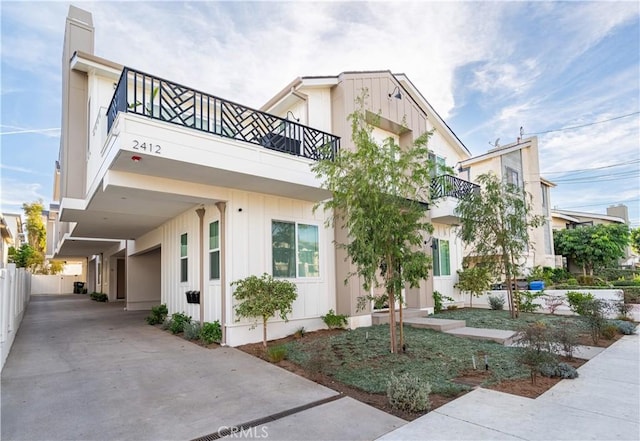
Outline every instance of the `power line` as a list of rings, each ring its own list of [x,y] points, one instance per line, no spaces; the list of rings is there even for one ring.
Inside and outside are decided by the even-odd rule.
[[[563,174],[561,173],[567,174],[586,171],[605,169],[610,168],[622,166],[635,164],[640,162],[640,158],[636,160],[630,161],[604,166],[591,168],[571,170],[557,171],[553,171],[543,172],[541,173],[545,175],[552,174]]]
[[[628,175],[630,176],[619,177],[608,179],[603,179],[600,177],[596,177],[588,179],[583,180],[569,181],[565,181],[559,183],[563,185],[582,184],[597,183],[615,181],[622,181],[639,177],[640,175]]]
[[[607,181],[609,178],[622,177],[631,177],[640,175],[640,171],[636,170],[637,171],[629,171],[605,175],[585,176],[563,179],[554,180],[553,182],[556,183],[579,182],[577,181],[588,182],[594,180],[598,180],[602,178],[607,178]]]
[[[577,129],[594,125],[608,122],[624,118],[635,115],[640,114],[640,110],[632,113],[615,117],[609,119],[598,121],[593,122],[581,125],[563,128],[543,131],[537,132],[523,133],[523,135],[536,135],[564,131]]]
[[[578,208],[589,207],[598,206],[609,205],[634,202],[639,201],[640,201],[640,198],[636,198],[634,199],[630,199],[618,201],[605,201],[600,203],[588,204],[577,206],[571,206],[560,208],[553,208],[560,210],[574,208]]]

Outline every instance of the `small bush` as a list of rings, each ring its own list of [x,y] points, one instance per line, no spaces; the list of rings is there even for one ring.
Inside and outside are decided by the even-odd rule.
[[[580,314],[585,320],[589,328],[593,343],[597,344],[604,328],[606,324],[606,315],[611,306],[608,302],[600,299],[588,299],[580,302]]]
[[[299,327],[294,334],[294,337],[298,339],[303,338],[306,332],[304,327]]]
[[[630,321],[615,319],[617,320],[609,320],[608,322],[611,326],[615,326],[617,331],[624,335],[630,335],[635,334],[636,324]]]
[[[573,278],[570,278],[566,280],[565,284],[569,286],[578,286],[579,284],[577,279]]]
[[[540,371],[541,375],[548,377],[558,377],[564,379],[574,379],[579,376],[578,371],[572,366],[563,362],[558,363],[545,363],[540,367]]]
[[[272,346],[267,349],[267,355],[270,361],[274,363],[277,363],[285,359],[287,354],[287,348],[281,344],[277,346]]]
[[[154,325],[163,323],[168,313],[168,310],[166,304],[160,304],[162,305],[152,306],[150,315],[146,317],[146,320],[149,325]]]
[[[505,302],[505,300],[504,296],[488,296],[488,300],[490,308],[490,309],[495,310],[503,310]]]
[[[640,304],[640,286],[633,286],[631,287],[621,287],[624,295],[624,303]]]
[[[443,302],[446,301],[453,302],[454,300],[453,298],[446,296],[442,295],[439,291],[435,290],[434,292],[433,290],[434,308],[434,313],[436,314],[441,312],[444,308]]]
[[[186,322],[183,326],[183,338],[187,340],[196,340],[200,339],[201,327],[199,322]]]
[[[523,346],[522,350],[518,355],[519,361],[530,369],[531,384],[536,384],[537,375],[539,374],[542,366],[546,364],[555,362],[556,357],[553,351],[555,344],[553,335],[551,330],[544,322],[537,322],[533,323],[529,323],[525,326],[521,327],[517,333],[516,342]]]
[[[345,328],[348,322],[347,319],[348,316],[340,314],[335,314],[334,310],[330,309],[328,313],[320,318],[322,319],[329,329],[334,329]]]
[[[184,313],[174,313],[171,318],[170,323],[168,328],[173,334],[177,334],[184,331],[184,327],[185,323],[190,323],[192,318]]]
[[[430,404],[429,395],[431,392],[431,387],[429,383],[407,373],[401,375],[397,377],[392,373],[387,384],[387,395],[390,405],[395,409],[412,412],[420,412],[430,409]]]
[[[640,286],[640,282],[639,282],[635,280],[616,280],[611,282],[611,284],[615,287]]]
[[[614,325],[610,324],[607,324],[602,327],[601,332],[601,336],[607,340],[610,340],[614,338],[617,333],[618,328]]]
[[[609,283],[602,279],[603,278],[587,275],[581,275],[576,278],[579,284],[585,286],[609,286]]]
[[[595,300],[595,297],[590,293],[584,293],[576,291],[570,291],[566,293],[566,294],[570,309],[575,313],[579,315],[584,315],[585,311],[585,303]]]
[[[222,338],[222,332],[220,323],[217,319],[216,321],[212,323],[206,322],[204,323],[200,332],[200,340],[205,344],[210,344],[215,342],[219,343]]]
[[[447,305],[447,310],[454,310],[458,309],[458,305],[454,304],[449,304],[451,305]]]
[[[573,358],[573,354],[578,344],[578,332],[574,324],[562,320],[557,326],[553,327],[551,332],[552,336],[554,352],[566,355],[569,359]]]
[[[564,303],[564,298],[563,296],[551,295],[545,295],[544,298],[545,306],[553,316],[558,307],[562,306]]]
[[[169,330],[169,328],[171,324],[171,319],[164,318],[166,319],[161,323],[160,328],[163,330]]]
[[[525,291],[515,291],[516,296],[519,306],[519,312],[525,312],[532,313],[536,311],[541,306],[533,302],[536,299],[544,295],[544,291],[534,292],[525,290]]]
[[[104,293],[94,292],[93,291],[90,295],[90,298],[95,301],[100,302],[108,302],[108,295]]]

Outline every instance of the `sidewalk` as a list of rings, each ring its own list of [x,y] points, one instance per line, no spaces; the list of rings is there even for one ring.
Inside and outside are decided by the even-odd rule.
[[[531,399],[485,389],[477,389],[383,436],[380,440],[611,440],[640,440],[640,342],[638,334],[623,337],[579,368],[580,377],[573,380],[564,380],[536,399]]]

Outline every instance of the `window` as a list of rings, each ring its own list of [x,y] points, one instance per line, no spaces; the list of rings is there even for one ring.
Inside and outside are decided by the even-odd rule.
[[[181,234],[180,247],[180,282],[188,282],[188,259],[187,255],[188,247],[187,248],[188,242],[187,233]]]
[[[450,252],[449,241],[440,239],[432,238],[433,272],[434,276],[447,276],[451,275],[450,260]]]
[[[272,221],[272,272],[274,277],[298,278],[311,277],[319,277],[319,236],[318,225],[299,224],[292,222]]]
[[[220,256],[219,233],[219,221],[216,221],[209,224],[209,241],[210,273],[210,280],[220,280]]]
[[[434,163],[435,165],[431,172],[431,177],[433,178],[440,175],[444,174],[444,169],[446,166],[446,159],[433,153],[429,153],[428,159]]]
[[[518,172],[510,167],[506,167],[506,179],[508,184],[511,184],[519,187],[519,179]]]
[[[548,204],[548,190],[546,185],[542,184],[541,183],[542,202],[542,206],[543,208],[547,208]]]

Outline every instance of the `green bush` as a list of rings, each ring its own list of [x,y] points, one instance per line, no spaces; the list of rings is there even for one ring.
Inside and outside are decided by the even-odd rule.
[[[348,316],[340,314],[335,314],[334,310],[330,309],[326,315],[320,316],[329,329],[344,328],[346,327],[348,322],[347,318]]]
[[[622,279],[631,280],[636,276],[640,274],[640,271],[631,269],[606,268],[595,271],[595,275],[609,281],[612,281]]]
[[[442,295],[439,291],[435,290],[434,292],[433,290],[434,308],[434,313],[436,314],[441,312],[444,308],[443,301],[448,301],[453,303],[454,299],[450,297]]]
[[[108,295],[104,293],[97,292],[93,292],[90,294],[90,298],[95,301],[100,302],[108,302]]]
[[[575,313],[579,315],[584,315],[584,303],[590,301],[592,301],[596,298],[590,293],[584,293],[576,291],[570,291],[566,293],[566,294],[570,309]]]
[[[533,313],[542,306],[533,302],[534,300],[540,297],[544,296],[544,291],[534,292],[528,291],[517,291],[513,293],[516,294],[516,297],[519,304],[519,311],[524,312]]]
[[[534,323],[528,323],[527,325],[520,327],[516,336],[516,342],[520,344],[522,348],[518,355],[519,361],[530,369],[531,384],[536,384],[536,380],[538,375],[541,371],[542,366],[549,363],[555,363],[556,359],[554,352],[555,342],[552,329],[547,326],[544,322],[539,321]]]
[[[552,282],[556,284],[571,278],[571,275],[566,269],[562,268],[552,268],[554,269],[550,269],[551,277]],[[550,268],[548,267],[544,267],[545,272]]]
[[[168,313],[168,310],[166,304],[160,304],[162,305],[152,306],[150,315],[146,317],[146,320],[149,325],[154,325],[163,323]]]
[[[609,283],[602,279],[603,278],[587,275],[580,275],[576,277],[576,278],[580,286],[609,286]]]
[[[415,376],[405,373],[397,377],[392,373],[387,384],[387,397],[391,406],[395,409],[411,412],[420,412],[428,410],[431,404],[429,398],[431,392],[431,388],[430,384]]]
[[[565,284],[569,286],[578,286],[579,284],[577,279],[575,278],[570,278],[566,280]]]
[[[611,284],[615,287],[640,286],[640,282],[636,280],[616,280],[611,282]]]
[[[187,322],[189,323],[184,323],[183,328],[183,339],[192,341],[200,339],[201,326],[199,322]]]
[[[504,296],[488,296],[488,300],[490,308],[490,309],[495,310],[503,310],[505,302],[505,300]]]
[[[558,363],[545,363],[540,367],[540,371],[541,375],[548,377],[558,377],[564,379],[574,379],[579,376],[578,371],[572,366],[563,362]]]
[[[636,286],[631,287],[621,287],[624,294],[624,299],[625,303],[636,304],[640,304],[640,287]]]
[[[593,343],[597,345],[600,337],[607,322],[606,317],[607,312],[611,309],[611,305],[607,302],[601,299],[586,299],[580,305],[580,314],[585,320],[589,328]]]
[[[185,313],[174,313],[171,318],[170,323],[168,328],[173,334],[177,334],[184,331],[184,325],[191,322],[191,317],[186,315]]]
[[[601,332],[601,336],[607,340],[610,340],[614,338],[617,333],[618,329],[615,325],[610,324],[606,324],[602,327]]]
[[[551,331],[551,337],[553,341],[553,352],[565,354],[569,359],[573,358],[573,354],[578,346],[578,331],[575,325],[568,321],[561,321],[558,325],[553,327]]]
[[[205,344],[210,344],[214,342],[219,343],[222,338],[222,332],[220,323],[217,319],[216,321],[212,323],[206,322],[204,323],[200,332],[200,340]]]
[[[624,335],[630,335],[635,334],[636,324],[632,322],[623,320],[610,320],[607,322],[611,325],[616,327],[617,331]]]
[[[274,363],[277,363],[285,359],[287,354],[287,348],[283,345],[278,345],[276,346],[272,346],[267,349],[267,355],[270,361]]]

